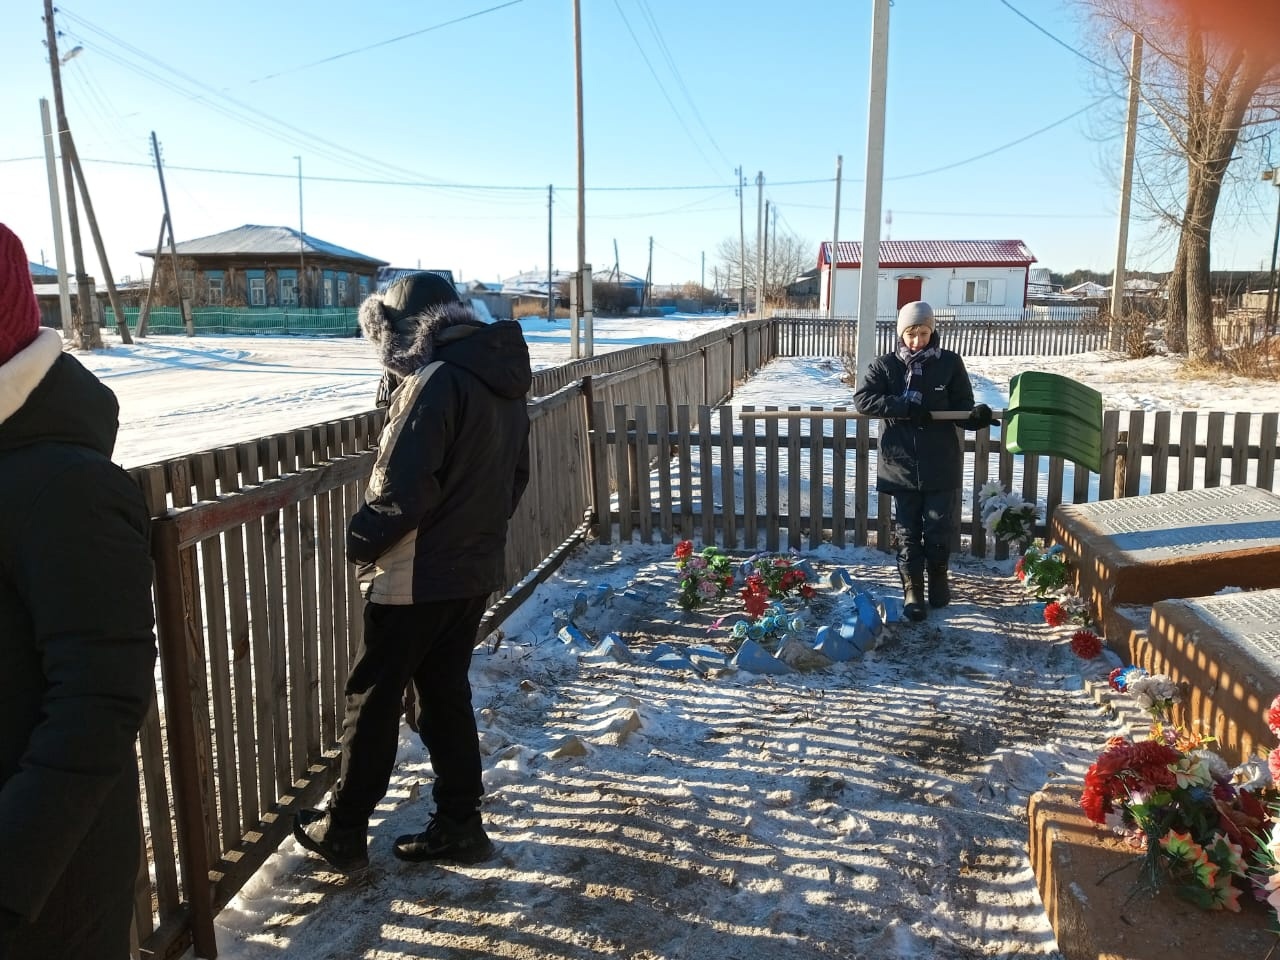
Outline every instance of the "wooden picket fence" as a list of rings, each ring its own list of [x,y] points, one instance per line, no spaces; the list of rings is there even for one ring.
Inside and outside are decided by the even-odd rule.
[[[136,957],[174,959],[192,947],[197,957],[214,957],[213,918],[286,836],[294,810],[317,801],[332,782],[347,668],[360,640],[362,600],[345,552],[346,521],[360,503],[383,413],[371,412],[131,470],[150,507],[161,681],[139,739],[146,861],[139,875],[135,899]],[[510,528],[505,568],[508,591],[481,623],[484,637],[594,529],[603,540],[687,536],[732,546],[796,546],[821,542],[887,545],[889,508],[873,491],[870,460],[875,431],[864,418],[832,411],[790,411],[768,419],[722,406],[737,385],[777,354],[833,342],[820,323],[764,320],[738,324],[685,343],[648,345],[537,373],[529,407],[532,476]],[[975,478],[995,477],[1049,503],[1134,494],[1149,473],[1151,489],[1246,480],[1269,488],[1275,480],[1276,414],[1262,415],[1260,443],[1250,415],[1198,417],[1107,413],[1107,455],[1100,478],[1051,459],[1043,491],[1037,458],[1013,458],[985,431],[967,440]],[[755,479],[737,510],[732,468],[714,473],[716,459]],[[991,547],[973,521],[971,501],[965,519],[968,548],[979,555]],[[805,495],[831,509],[806,511]]]
[[[599,510],[594,531],[597,539],[671,543],[678,537],[745,551],[813,548],[822,543],[891,549],[891,498],[875,493],[873,453],[877,450],[877,420],[844,409],[707,406],[615,407],[610,414],[597,402],[594,421],[615,426],[592,433],[596,504],[610,504],[608,513]],[[1043,535],[1057,505],[1232,484],[1275,489],[1279,414],[1118,411],[1104,411],[1102,470],[1096,474],[1059,457],[1009,453],[997,428],[964,435],[966,487],[957,493],[957,526],[952,547],[979,556],[1007,557],[1007,545],[995,542],[982,526],[977,491],[991,479],[1045,507],[1036,534]]]

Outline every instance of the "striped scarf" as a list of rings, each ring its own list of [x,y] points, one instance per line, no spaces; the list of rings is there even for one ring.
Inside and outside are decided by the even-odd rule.
[[[936,333],[926,347],[914,353],[900,340],[896,351],[899,359],[907,366],[907,380],[904,395],[909,403],[920,404],[924,402],[922,387],[925,368],[927,364],[941,355],[941,350]]]

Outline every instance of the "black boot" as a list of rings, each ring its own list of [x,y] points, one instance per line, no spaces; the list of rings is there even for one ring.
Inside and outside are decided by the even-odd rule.
[[[923,577],[917,574],[903,578],[904,606],[903,610],[904,614],[909,620],[918,622],[927,619],[928,609],[925,602],[925,589]]]
[[[367,851],[367,828],[360,826],[346,826],[333,823],[330,814],[319,810],[305,808],[298,811],[293,828],[293,835],[300,845],[323,858],[333,867],[342,872],[350,872],[365,869],[369,863]]]
[[[412,862],[437,861],[448,861],[465,864],[474,864],[487,859],[493,855],[494,847],[483,828],[480,814],[476,813],[463,820],[456,820],[438,812],[431,817],[425,832],[400,836],[396,839],[393,849],[394,855],[399,859]]]
[[[928,565],[928,599],[929,605],[935,608],[942,608],[949,604],[951,597],[948,578],[949,574],[948,567],[945,563],[940,565],[932,564]]]

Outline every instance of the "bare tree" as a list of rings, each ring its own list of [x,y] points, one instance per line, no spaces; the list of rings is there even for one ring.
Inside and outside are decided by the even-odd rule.
[[[1254,47],[1206,31],[1193,14],[1147,0],[1078,0],[1091,16],[1107,72],[1102,82],[1127,85],[1128,51],[1132,34],[1141,33],[1145,47],[1140,94],[1150,119],[1142,124],[1135,164],[1135,203],[1179,234],[1177,252],[1169,280],[1165,334],[1170,348],[1204,360],[1216,354],[1209,275],[1211,231],[1232,162],[1265,143],[1269,127],[1280,118],[1280,55],[1266,43]],[[1261,162],[1246,163],[1241,179],[1254,179]],[[1107,60],[1117,66],[1107,70]]]
[[[768,244],[768,258],[765,271],[764,284],[766,301],[778,301],[784,296],[786,286],[791,283],[802,273],[817,266],[817,246],[789,232],[779,232],[776,237],[771,237]],[[731,279],[721,285],[731,293],[738,289],[740,264],[739,245],[737,238],[726,238],[720,242],[716,251],[723,273]],[[757,244],[749,239],[745,247],[746,271],[745,286],[749,292],[755,290],[758,269]]]

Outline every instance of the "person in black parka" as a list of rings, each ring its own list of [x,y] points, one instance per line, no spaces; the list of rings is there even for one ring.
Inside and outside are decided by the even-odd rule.
[[[41,328],[26,255],[16,236],[0,223],[0,663],[0,892],[0,960],[127,960],[133,902],[140,857],[138,771],[134,742],[154,691],[154,643],[148,513],[137,485],[110,460],[118,427],[115,395],[63,349],[59,332]]]
[[[992,410],[985,404],[974,404],[972,387],[960,354],[940,348],[932,307],[922,300],[903,305],[897,319],[897,349],[872,361],[853,398],[858,412],[884,418],[880,431],[877,458],[877,491],[894,497],[895,531],[899,543],[898,566],[904,593],[904,611],[911,620],[923,620],[927,615],[924,581],[926,568],[929,576],[928,604],[936,608],[948,605],[950,598],[948,574],[955,494],[962,486],[962,451],[957,426],[970,430],[981,430],[992,424]],[[967,420],[934,420],[933,411],[969,411]]]
[[[302,810],[293,831],[298,842],[344,872],[366,867],[368,820],[386,792],[395,761],[403,691],[411,680],[418,705],[416,727],[430,755],[435,777],[432,794],[436,809],[424,832],[398,837],[393,851],[400,860],[478,862],[493,852],[479,813],[483,793],[480,752],[467,672],[489,595],[503,587],[507,526],[529,479],[527,394],[532,382],[529,354],[520,325],[512,320],[486,324],[460,302],[451,284],[432,273],[409,274],[366,300],[359,311],[362,330],[378,348],[385,371],[380,395],[389,401],[376,462],[360,510],[349,520],[347,558],[359,566],[366,598],[362,644],[347,681],[339,776],[326,811]]]

